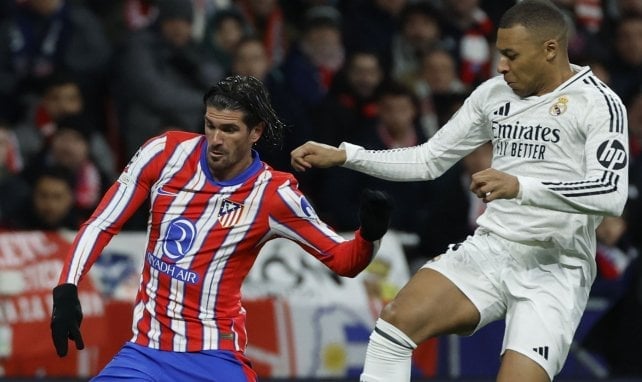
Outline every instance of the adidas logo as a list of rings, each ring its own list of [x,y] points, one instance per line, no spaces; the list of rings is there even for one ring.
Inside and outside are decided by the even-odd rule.
[[[547,346],[543,346],[545,347],[537,347],[533,348],[533,352],[534,351],[542,356],[546,360],[548,360],[548,353],[549,347]]]
[[[510,109],[510,102],[507,102],[506,104],[502,106],[497,110],[494,111],[493,115],[508,116]]]

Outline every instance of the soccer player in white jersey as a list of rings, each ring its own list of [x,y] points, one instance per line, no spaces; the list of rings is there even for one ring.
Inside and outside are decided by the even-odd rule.
[[[502,75],[490,79],[478,87],[454,116],[427,143],[407,149],[372,151],[347,143],[334,147],[310,141],[292,151],[292,166],[298,170],[339,165],[379,177],[397,181],[431,179],[439,176],[460,159],[489,140],[493,146],[492,167],[473,174],[470,189],[487,204],[486,212],[477,219],[479,227],[474,235],[429,262],[415,274],[392,302],[384,308],[371,335],[361,381],[403,382],[410,379],[411,353],[417,344],[431,337],[449,333],[470,334],[492,321],[505,319],[506,324],[497,381],[548,382],[562,369],[573,337],[585,307],[595,273],[595,230],[604,215],[622,214],[627,196],[628,143],[626,113],[620,99],[587,68],[570,64],[567,51],[568,27],[562,13],[548,1],[524,0],[507,10],[500,21],[496,46],[500,55],[496,70]]]
[[[279,142],[283,126],[270,105],[269,95],[261,82],[253,77],[233,76],[220,81],[205,94],[204,134],[173,131],[151,139],[141,147],[76,236],[53,294],[54,305],[51,324],[52,337],[59,356],[67,355],[69,338],[80,350],[84,346],[79,328],[82,314],[76,287],[111,238],[146,199],[150,200],[148,237],[140,286],[134,308],[132,328],[133,336],[93,381],[218,381],[222,382],[255,381],[256,375],[244,353],[246,346],[245,311],[241,304],[241,285],[263,245],[273,238],[284,237],[294,241],[338,274],[353,277],[367,266],[375,253],[380,239],[388,228],[391,204],[387,195],[377,191],[364,192],[359,211],[361,226],[352,240],[346,240],[321,221],[312,207],[297,187],[297,181],[291,174],[276,171],[260,160],[258,154],[252,147],[263,137],[274,144]]]

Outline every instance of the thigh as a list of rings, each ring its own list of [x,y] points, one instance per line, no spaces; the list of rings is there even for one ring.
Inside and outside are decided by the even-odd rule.
[[[150,381],[158,382],[189,381],[238,382],[255,382],[257,378],[256,374],[251,367],[249,360],[242,354],[237,352],[214,350],[197,352],[175,352],[152,349],[128,342],[114,358],[92,381],[105,382],[125,380],[130,381]]]
[[[544,264],[534,269],[513,273],[511,277],[506,276],[507,289],[510,293],[506,318],[506,329],[502,351],[511,350],[522,354],[547,373],[550,380],[562,369],[570,348],[575,331],[579,323],[588,298],[590,286],[586,284],[583,272],[580,268],[567,267],[557,264]]]
[[[511,382],[515,381],[526,382],[548,382],[551,380],[545,370],[537,363],[530,358],[518,352],[508,350],[503,354],[499,372],[497,378],[497,382]]]
[[[91,379],[91,382],[109,382],[116,381],[139,382],[153,382],[157,380],[157,376],[147,367],[148,363],[147,356],[139,351],[128,343],[125,345],[103,369],[98,375]]]
[[[489,322],[503,317],[505,309],[494,283],[488,278],[489,272],[481,267],[479,262],[473,260],[472,256],[486,257],[478,251],[490,251],[482,245],[484,238],[469,238],[466,242],[430,261],[414,275],[398,294],[393,301],[384,308],[381,317],[397,327],[418,343],[428,338],[444,334],[469,334]]]

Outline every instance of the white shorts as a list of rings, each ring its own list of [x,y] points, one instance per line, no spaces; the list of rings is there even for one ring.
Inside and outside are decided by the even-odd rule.
[[[472,302],[480,312],[480,321],[474,332],[491,322],[505,318],[506,324],[501,354],[507,349],[514,350],[532,359],[545,369],[552,380],[560,371],[568,354],[572,340],[588,300],[591,281],[586,277],[587,272],[580,267],[567,266],[559,263],[560,248],[534,245],[528,245],[509,241],[493,234],[481,233],[470,237],[459,245],[454,246],[445,253],[426,263],[424,267],[436,270],[451,280]]]

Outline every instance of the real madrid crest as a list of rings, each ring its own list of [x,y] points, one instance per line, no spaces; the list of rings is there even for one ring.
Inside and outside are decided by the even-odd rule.
[[[567,108],[568,98],[565,96],[560,96],[557,100],[555,104],[553,104],[549,110],[550,114],[554,116],[558,116],[566,112]]]

